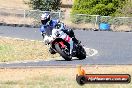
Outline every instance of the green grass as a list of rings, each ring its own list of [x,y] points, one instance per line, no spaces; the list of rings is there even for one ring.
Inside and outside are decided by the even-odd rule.
[[[0,43],[0,53],[4,53],[11,50],[11,46],[9,45],[1,45]]]
[[[0,62],[4,62],[15,61],[32,60],[39,59],[47,59],[56,57],[59,55],[51,55],[48,51],[48,47],[43,44],[42,42],[36,41],[20,40],[15,40],[12,38],[6,39],[8,38],[0,37]]]
[[[12,52],[13,48],[13,46],[6,44],[2,45],[4,44],[0,44],[0,61],[4,62],[9,60],[10,61],[12,57],[10,53]],[[10,58],[10,56],[11,56],[11,57]]]

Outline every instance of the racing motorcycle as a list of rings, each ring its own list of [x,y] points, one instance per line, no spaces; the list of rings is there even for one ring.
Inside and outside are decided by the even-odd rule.
[[[71,57],[76,57],[80,60],[87,58],[86,57],[86,52],[82,45],[81,46],[81,42],[75,43],[74,41],[73,44],[73,49],[74,49],[72,53],[72,55],[70,55],[70,44],[66,41],[61,38],[57,37],[55,38],[50,42],[50,46],[51,46],[49,50],[50,53],[52,54],[59,53],[61,57],[62,56],[66,61],[69,61],[73,58]],[[68,36],[69,39],[72,37]]]

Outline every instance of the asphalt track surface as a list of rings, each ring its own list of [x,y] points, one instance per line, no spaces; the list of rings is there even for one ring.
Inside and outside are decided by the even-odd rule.
[[[117,32],[99,31],[90,31],[78,30],[74,30],[76,36],[82,43],[85,47],[94,49],[98,50],[98,54],[94,55],[95,56],[90,56],[83,60],[77,60],[76,58],[71,61],[66,61],[62,58],[59,59],[61,60],[57,60],[43,61],[45,60],[37,61],[22,62],[6,63],[2,63],[1,62],[0,67],[35,67],[52,66],[74,66],[79,64],[84,65],[105,65],[125,65],[132,64],[132,33],[130,32]],[[34,40],[38,40],[42,41],[42,37],[41,36],[38,28],[34,28],[18,27],[4,26],[0,26],[0,36],[18,38]]]

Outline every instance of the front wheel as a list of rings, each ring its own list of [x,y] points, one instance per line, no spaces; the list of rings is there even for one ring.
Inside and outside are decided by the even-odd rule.
[[[72,58],[70,55],[66,54],[62,48],[60,48],[59,44],[55,44],[55,48],[56,50],[66,61],[70,61]],[[68,52],[69,54],[69,51]]]

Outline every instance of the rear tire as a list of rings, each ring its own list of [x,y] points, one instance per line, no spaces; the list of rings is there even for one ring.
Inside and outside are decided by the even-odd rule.
[[[64,52],[62,50],[59,45],[60,44],[55,44],[55,48],[58,53],[67,61],[71,61],[72,57],[68,55]]]
[[[79,57],[79,60],[82,60],[86,58],[86,53],[85,49],[81,46],[80,47],[79,52],[77,56],[78,59]]]

